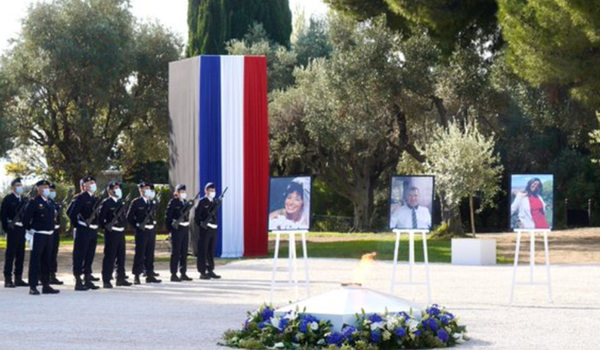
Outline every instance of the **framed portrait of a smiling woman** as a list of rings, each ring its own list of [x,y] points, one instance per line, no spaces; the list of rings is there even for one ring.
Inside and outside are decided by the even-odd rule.
[[[311,221],[311,204],[312,176],[288,176],[286,177],[270,177],[269,197],[268,230],[273,231],[310,230]]]

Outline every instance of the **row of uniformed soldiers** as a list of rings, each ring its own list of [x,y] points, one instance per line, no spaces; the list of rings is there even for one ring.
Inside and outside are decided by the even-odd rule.
[[[143,182],[138,185],[140,196],[132,202],[128,209],[123,198],[121,186],[113,181],[107,187],[108,197],[101,202],[95,195],[97,187],[94,177],[87,176],[80,180],[81,192],[74,197],[67,211],[73,230],[74,243],[73,256],[73,274],[75,278],[75,291],[94,290],[100,288],[92,282],[100,280],[92,275],[92,266],[97,245],[98,229],[104,230],[104,257],[102,263],[102,279],[104,288],[114,288],[111,282],[116,265],[116,286],[131,286],[125,271],[126,244],[124,232],[128,223],[135,230],[135,251],[133,267],[134,284],[141,284],[140,275],[145,274],[147,283],[160,283],[154,268],[154,255],[156,240],[156,218],[158,206],[154,184]],[[64,284],[56,278],[61,209],[55,200],[56,195],[55,186],[44,180],[36,182],[37,195],[33,200],[24,195],[21,179],[16,179],[11,183],[12,193],[3,200],[0,213],[3,229],[7,234],[7,245],[4,270],[5,287],[29,286],[31,295],[40,295],[37,286],[41,281],[43,294],[55,294],[60,292],[50,286]],[[194,200],[188,200],[186,186],[179,184],[167,206],[166,224],[172,242],[170,269],[172,282],[189,281],[193,280],[187,275],[187,256],[189,236],[189,213],[194,204]],[[199,202],[195,212],[195,222],[199,227],[198,252],[197,266],[201,279],[217,279],[221,277],[214,272],[214,257],[217,235],[217,210],[219,203],[215,196],[215,186],[210,183],[205,186],[205,196]],[[31,253],[29,268],[29,284],[22,279],[26,236],[30,235]]]

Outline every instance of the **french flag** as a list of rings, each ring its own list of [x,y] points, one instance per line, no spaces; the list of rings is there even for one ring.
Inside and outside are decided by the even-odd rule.
[[[200,56],[169,64],[170,155],[170,184],[183,183],[192,184],[192,192],[202,191],[209,181],[215,184],[218,196],[224,189],[228,188],[219,213],[218,241],[215,255],[225,258],[263,256],[267,254],[268,237],[267,232],[268,190],[269,174],[267,81],[266,58],[262,56]]]

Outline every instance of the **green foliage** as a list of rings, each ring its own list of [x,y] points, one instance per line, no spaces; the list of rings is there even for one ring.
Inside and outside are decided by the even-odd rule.
[[[292,17],[288,0],[188,0],[188,17],[189,39],[186,52],[188,57],[204,54],[224,54],[226,49],[226,43],[233,39],[242,39],[251,27],[260,23],[272,40],[283,46],[289,46],[292,29]]]
[[[128,1],[122,0],[57,0],[49,3],[37,3],[30,8],[15,44],[2,59],[1,69],[14,93],[10,97],[10,115],[14,116],[20,143],[24,145],[33,142],[42,148],[52,173],[57,174],[63,173],[77,188],[78,179],[88,173],[96,173],[108,167],[109,157],[119,142],[127,143],[128,137],[123,138],[123,131],[136,127],[140,133],[146,121],[153,120],[152,125],[166,125],[167,113],[168,62],[179,59],[180,46],[176,37],[158,24],[137,24],[130,13]]]
[[[550,93],[555,96],[568,92],[578,100],[595,109],[600,108],[600,68],[600,34],[600,10],[596,3],[588,1],[563,1],[559,0],[539,1],[526,1],[499,0],[499,22],[502,27],[502,34],[508,45],[508,60],[512,68],[522,77],[536,86],[545,85]]]

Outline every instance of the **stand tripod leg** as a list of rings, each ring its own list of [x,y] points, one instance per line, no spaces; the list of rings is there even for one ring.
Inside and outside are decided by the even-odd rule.
[[[513,278],[512,282],[510,295],[510,299],[509,303],[512,304],[514,295],[514,290],[516,282],[516,276],[518,263],[520,248],[521,235],[521,231],[517,231],[517,239],[516,243],[515,254],[513,272]]]
[[[270,302],[272,305],[273,301],[274,291],[276,272],[278,259],[279,248],[280,242],[280,234],[276,232],[276,238],[274,254],[274,261],[273,265],[272,276],[270,292]]]

